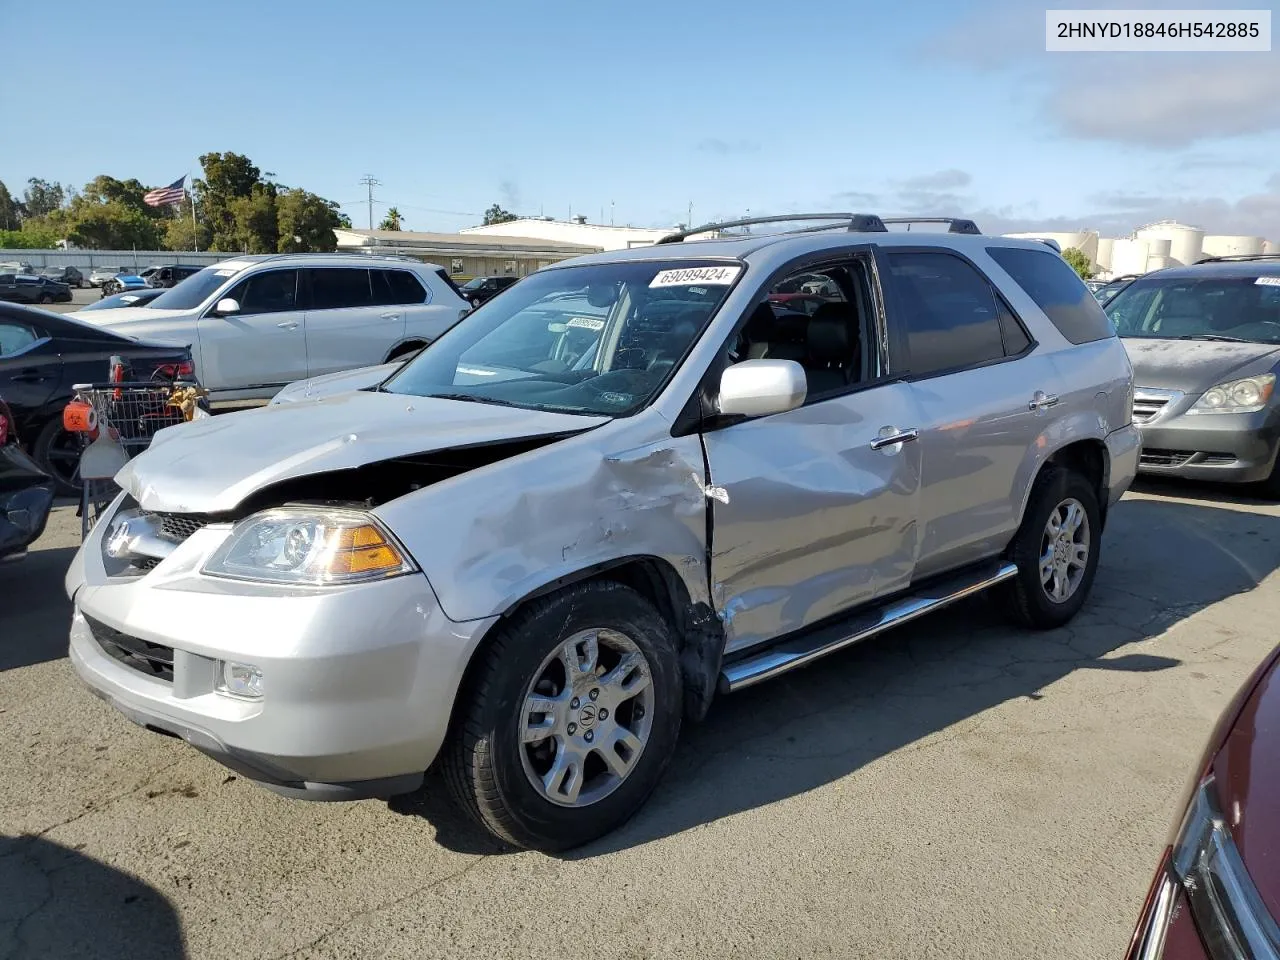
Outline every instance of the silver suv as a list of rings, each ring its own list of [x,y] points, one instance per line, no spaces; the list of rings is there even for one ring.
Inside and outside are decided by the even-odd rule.
[[[70,659],[91,689],[143,726],[180,737],[237,772],[287,795],[325,799],[380,797],[414,790],[437,763],[457,800],[494,834],[517,845],[554,850],[580,844],[613,829],[642,806],[673,754],[683,720],[703,717],[714,698],[775,676],[983,588],[998,588],[1010,613],[1033,628],[1061,626],[1082,607],[1096,573],[1106,512],[1132,482],[1139,454],[1129,359],[1096,301],[1059,255],[1041,243],[980,235],[965,221],[935,233],[890,231],[877,216],[825,215],[823,229],[701,240],[679,233],[654,246],[585,257],[539,271],[466,317],[417,356],[364,386],[168,428],[116,477],[124,490],[84,543],[65,580],[74,604]]]

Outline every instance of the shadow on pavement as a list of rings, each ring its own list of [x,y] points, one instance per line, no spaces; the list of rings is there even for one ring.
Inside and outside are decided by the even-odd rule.
[[[869,640],[774,681],[718,700],[704,724],[686,725],[680,747],[653,797],[631,822],[597,842],[564,855],[567,859],[585,859],[642,844],[818,788],[912,743],[1014,698],[1040,699],[1045,688],[1080,668],[1149,672],[1175,667],[1181,662],[1154,651],[1110,656],[1119,647],[1158,636],[1199,610],[1254,587],[1280,564],[1280,517],[1171,501],[1128,499],[1115,508],[1107,523],[1100,566],[1089,603],[1070,625],[1053,631],[1033,632],[1008,625],[995,596],[978,597]],[[394,809],[424,817],[435,826],[438,843],[468,854],[496,852],[494,842],[448,803],[439,777],[429,777],[425,792],[395,801]]]
[[[1149,495],[1175,497],[1203,502],[1207,504],[1225,504],[1245,506],[1276,506],[1276,501],[1263,495],[1259,484],[1235,484],[1189,481],[1171,477],[1143,475],[1131,487],[1132,492]]]
[[[63,587],[64,576],[75,553],[75,547],[33,550],[24,560],[0,565],[0,671],[31,665],[67,656],[71,606]]]
[[[187,955],[177,913],[167,899],[155,889],[80,852],[38,837],[0,837],[0,943],[8,947],[4,955],[11,960],[35,958],[65,958],[115,960],[180,960]]]

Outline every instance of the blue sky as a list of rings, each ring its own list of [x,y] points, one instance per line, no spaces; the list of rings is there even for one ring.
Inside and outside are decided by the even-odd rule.
[[[39,132],[7,137],[0,149],[0,177],[16,195],[32,175],[78,185],[99,173],[167,184],[208,151],[239,151],[286,184],[302,186],[340,202],[358,227],[367,220],[361,176],[378,177],[376,216],[395,203],[410,229],[451,231],[474,222],[491,202],[523,214],[578,215],[649,227],[693,219],[812,209],[973,215],[984,230],[1091,226],[1114,232],[1170,215],[1219,232],[1260,233],[1280,240],[1280,54],[1049,54],[1044,51],[1044,4],[1013,0],[850,3],[684,1],[445,4],[416,2],[134,2],[113,12],[99,2],[59,3],[56,32],[38,5],[0,0],[8,36],[46,35],[48,42],[8,44],[0,107],[11,117],[38,105],[50,110]],[[1213,7],[1167,0],[1146,6]]]

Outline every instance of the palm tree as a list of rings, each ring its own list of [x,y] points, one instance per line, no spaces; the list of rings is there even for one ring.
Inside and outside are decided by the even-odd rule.
[[[387,212],[379,226],[379,230],[396,231],[402,231],[401,215],[397,208],[393,206],[387,210]]]

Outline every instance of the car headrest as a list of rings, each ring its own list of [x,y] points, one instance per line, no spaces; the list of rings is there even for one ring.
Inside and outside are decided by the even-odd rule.
[[[780,343],[787,343],[796,344],[803,343],[806,339],[810,318],[804,314],[789,311],[776,316],[774,330],[772,339]]]
[[[854,314],[845,303],[828,303],[818,307],[809,323],[807,340],[809,356],[818,362],[847,361],[852,354]]]
[[[762,301],[754,309],[743,328],[742,335],[750,342],[768,341],[773,335],[775,328],[775,314],[773,309],[767,301]]]

